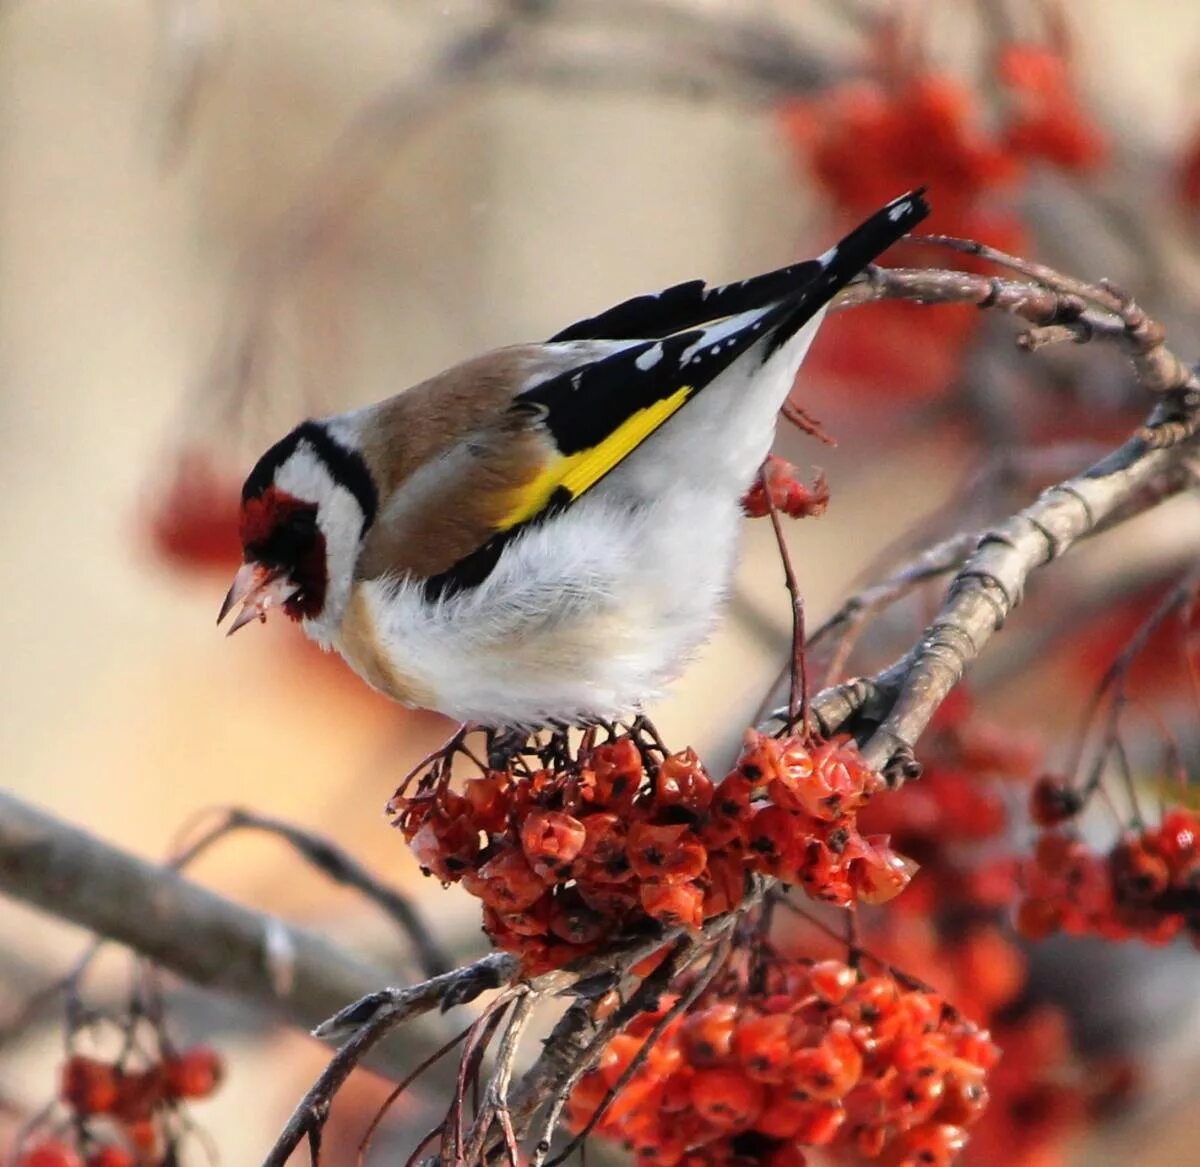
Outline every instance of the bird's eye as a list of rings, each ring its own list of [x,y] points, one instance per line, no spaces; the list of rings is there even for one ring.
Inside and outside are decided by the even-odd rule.
[[[316,516],[314,511],[307,509],[292,511],[282,525],[289,535],[305,535],[311,533],[315,526]]]

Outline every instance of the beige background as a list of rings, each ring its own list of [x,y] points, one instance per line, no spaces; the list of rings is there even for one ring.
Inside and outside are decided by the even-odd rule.
[[[252,630],[227,643],[212,625],[224,583],[174,576],[147,553],[138,509],[168,471],[178,429],[196,418],[181,403],[197,389],[236,291],[240,259],[299,194],[349,118],[387,85],[424,67],[435,48],[483,11],[482,4],[255,0],[152,6],[111,0],[9,0],[0,7],[0,636],[0,761],[5,786],[143,855],[160,856],[176,828],[200,806],[236,801],[322,827],[399,880],[418,877],[380,811],[403,761],[438,732],[429,718],[405,717],[286,648],[287,629]],[[274,358],[264,379],[286,416],[309,394],[336,404],[378,397],[485,346],[542,335],[621,296],[691,276],[735,277],[826,244],[769,115],[729,102],[490,86],[421,128],[394,155],[377,190],[284,300],[270,324]],[[1154,141],[1178,140],[1200,56],[1200,7],[1183,1],[1133,4],[1094,1],[1072,6],[1087,31],[1083,66],[1108,116]],[[732,617],[657,716],[669,740],[727,751],[785,657],[788,611],[765,525],[754,525]],[[875,546],[932,505],[959,473],[958,452],[914,440],[900,461],[803,451],[833,470],[837,495],[828,519],[793,532],[810,611],[825,613]],[[364,943],[376,943],[377,926],[268,843],[237,843],[199,870],[217,888]],[[246,1049],[209,1120],[232,1163],[247,1162],[320,1054],[280,1058],[299,1042]],[[9,1006],[75,950],[76,934],[0,902],[0,1000]],[[181,152],[163,164],[164,121],[183,61],[170,54],[211,36],[211,71]],[[30,1106],[45,1097],[53,1041],[0,1068],[0,1096]],[[797,25],[829,26],[822,4],[774,4]],[[695,1],[713,14],[772,6]],[[469,906],[453,926],[470,938],[476,922]],[[1166,1150],[1158,1163],[1190,1162],[1184,1150]],[[956,23],[949,17],[942,50],[954,51]]]

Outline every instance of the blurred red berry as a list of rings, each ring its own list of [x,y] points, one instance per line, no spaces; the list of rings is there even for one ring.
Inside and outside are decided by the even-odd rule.
[[[237,483],[218,472],[212,456],[198,450],[184,449],[178,453],[171,479],[158,489],[147,519],[153,549],[169,565],[186,570],[231,573],[242,561],[242,550],[239,537],[240,489]]]
[[[770,454],[764,463],[761,472],[742,501],[743,510],[750,517],[765,517],[773,509],[792,518],[818,517],[824,513],[830,500],[829,485],[823,474],[817,474],[810,488],[799,478],[797,468],[782,458]]]
[[[163,1066],[166,1093],[174,1098],[191,1099],[205,1098],[212,1094],[220,1082],[223,1074],[223,1063],[219,1054],[210,1047],[201,1045],[193,1047],[165,1060]]]
[[[137,1160],[129,1150],[122,1146],[115,1144],[108,1144],[89,1155],[86,1161],[86,1167],[136,1167]]]
[[[999,53],[997,72],[1013,103],[1013,115],[1002,140],[1014,155],[1040,159],[1065,169],[1083,172],[1094,170],[1108,159],[1108,143],[1095,121],[1084,111],[1068,63],[1060,53],[1049,47],[1015,43],[1007,46]]]
[[[1051,775],[1043,775],[1035,783],[1030,794],[1030,814],[1035,824],[1045,827],[1054,827],[1077,815],[1083,809],[1084,801],[1081,791],[1061,778]]]
[[[78,1115],[85,1116],[111,1113],[117,1105],[119,1096],[117,1068],[111,1064],[80,1055],[72,1055],[64,1064],[61,1071],[60,1096]]]
[[[1022,901],[1018,907],[1015,924],[1018,932],[1027,939],[1035,941],[1046,939],[1058,931],[1062,923],[1062,913],[1060,908],[1049,900],[1033,898]]]
[[[58,1141],[50,1141],[41,1143],[22,1151],[16,1160],[16,1167],[84,1167],[82,1159],[72,1147]]]

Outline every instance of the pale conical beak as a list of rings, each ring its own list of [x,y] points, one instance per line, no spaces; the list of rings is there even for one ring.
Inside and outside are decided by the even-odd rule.
[[[273,606],[280,606],[300,589],[288,579],[284,571],[249,562],[242,565],[236,574],[232,585],[221,607],[217,620],[218,626],[236,605],[243,604],[241,610],[228,630],[227,635],[231,635],[239,629],[255,619],[265,622],[268,610]]]

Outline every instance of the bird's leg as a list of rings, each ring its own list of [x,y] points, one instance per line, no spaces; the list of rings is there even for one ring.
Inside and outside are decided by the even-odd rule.
[[[510,728],[487,728],[485,734],[487,763],[490,769],[508,771],[516,758],[527,750],[529,742],[529,735],[521,730]]]
[[[421,774],[423,783],[426,775],[431,775],[436,779],[449,776],[450,760],[455,752],[460,751],[465,738],[472,728],[471,723],[462,723],[444,743],[428,754],[407,772],[393,795],[392,803],[403,798],[414,778]]]
[[[655,725],[647,715],[640,714],[630,723],[629,732],[639,747],[645,751],[645,739],[649,739],[649,744],[665,758],[670,753]]]

